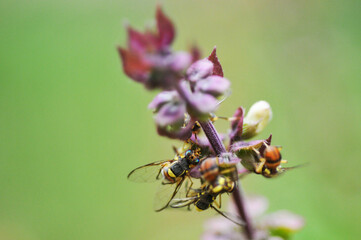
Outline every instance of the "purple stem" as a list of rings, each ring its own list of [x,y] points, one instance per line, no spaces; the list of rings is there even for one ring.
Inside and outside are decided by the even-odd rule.
[[[253,229],[251,225],[251,222],[246,211],[242,188],[239,181],[232,194],[239,216],[241,217],[245,224],[243,227],[246,235],[249,240],[252,240],[254,235]],[[205,134],[213,148],[215,152],[218,156],[222,154],[227,152],[225,147],[218,134],[212,122],[208,120],[204,122],[199,122]],[[177,91],[187,103],[191,103],[189,102],[190,96],[188,92],[179,84],[177,86]]]
[[[239,181],[237,186],[232,193],[232,196],[236,206],[239,216],[241,217],[245,224],[244,226],[244,230],[248,239],[251,240],[253,239],[253,229],[251,225],[251,222],[246,211],[245,207],[245,203],[243,195],[243,193],[240,181]],[[200,122],[200,124],[204,132],[212,146],[214,150],[217,155],[220,155],[227,152],[225,148],[225,147],[220,139],[218,134],[214,126],[211,121],[206,121],[208,122]]]

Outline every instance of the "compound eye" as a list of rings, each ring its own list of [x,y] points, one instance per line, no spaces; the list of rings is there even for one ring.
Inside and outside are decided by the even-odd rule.
[[[199,163],[200,160],[198,158],[194,161],[197,163]]]
[[[185,154],[185,155],[188,159],[192,154],[192,151],[191,150],[187,150]]]

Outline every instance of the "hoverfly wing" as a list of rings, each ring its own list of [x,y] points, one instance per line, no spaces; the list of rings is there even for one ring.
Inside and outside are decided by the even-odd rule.
[[[198,198],[197,196],[193,196],[195,197],[181,198],[176,198],[172,199],[172,200],[169,205],[172,208],[182,208],[188,206],[189,206],[195,202]]]
[[[307,166],[309,163],[304,163],[302,164],[290,167],[282,167],[281,170],[282,168],[282,173],[283,173],[290,170],[297,169],[298,168]]]
[[[184,177],[182,179],[175,183],[173,183],[165,181],[162,182],[155,196],[154,203],[154,209],[157,213],[158,212],[168,207],[168,206],[171,201],[176,195],[181,188],[184,181]]]
[[[175,160],[166,160],[164,161],[159,161],[144,165],[137,168],[133,170],[129,173],[127,178],[131,181],[136,182],[153,182],[157,180],[162,178],[161,172],[162,166],[160,165],[167,162],[171,163]]]
[[[210,205],[212,209],[214,209],[217,213],[234,223],[240,226],[244,226],[245,224],[240,218],[240,217],[234,215],[227,212],[222,211],[218,209],[212,205]]]
[[[198,193],[194,188],[198,189],[198,185],[199,185],[196,181],[195,183],[190,179],[187,175],[180,189],[176,195],[173,198],[169,204],[170,207],[175,208],[180,208],[191,205],[193,203],[198,199]]]

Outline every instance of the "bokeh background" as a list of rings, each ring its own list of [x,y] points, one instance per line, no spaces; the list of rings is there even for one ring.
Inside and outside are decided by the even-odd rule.
[[[215,213],[165,211],[157,214],[152,211],[153,196],[157,186],[130,183],[126,178],[128,172],[139,165],[173,156],[171,145],[180,143],[157,136],[151,113],[146,107],[157,92],[150,93],[124,76],[115,47],[126,42],[123,23],[126,19],[139,29],[154,16],[156,1],[144,0],[76,0],[50,1],[0,0],[0,240],[127,239],[198,239],[202,232],[204,221]],[[181,51],[196,42],[207,56],[215,44],[226,76],[233,83],[233,94],[222,106],[219,115],[230,116],[239,105],[249,108],[252,103],[261,99],[270,101],[275,116],[260,138],[273,133],[273,143],[284,146],[283,153],[290,166],[308,162],[308,166],[288,173],[278,179],[270,180],[257,176],[249,176],[243,182],[245,192],[267,196],[270,202],[270,210],[287,209],[304,216],[307,222],[305,228],[293,239],[358,239],[361,234],[360,221],[361,188],[360,184],[361,102],[360,64],[360,1],[309,1],[303,0],[249,1],[184,0],[163,2],[164,9],[176,25],[178,33],[174,48]],[[216,126],[224,131],[228,124],[220,121]]]

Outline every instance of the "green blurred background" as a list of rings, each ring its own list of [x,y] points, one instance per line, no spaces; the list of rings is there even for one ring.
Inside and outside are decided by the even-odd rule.
[[[172,211],[157,213],[152,212],[153,197],[156,186],[130,183],[126,179],[127,173],[138,165],[171,157],[173,141],[157,136],[152,118],[147,106],[156,93],[145,92],[142,86],[132,82],[123,74],[115,46],[125,44],[126,38],[123,23],[125,19],[139,29],[154,16],[156,1],[77,0],[50,1],[0,0],[0,240],[90,239],[143,239],[198,239],[203,230],[203,223],[213,212],[187,213]],[[163,2],[164,10],[175,22],[178,34],[174,49],[181,50],[196,42],[202,49],[205,57],[216,44],[226,77],[233,83],[233,94],[222,106],[219,115],[228,116],[240,105],[249,108],[253,102],[263,99],[270,102],[274,113],[273,120],[260,137],[273,133],[273,144],[283,145],[283,156],[290,161],[289,166],[310,162],[307,167],[293,171],[278,179],[270,180],[257,176],[249,176],[242,182],[246,192],[265,195],[270,200],[270,210],[287,209],[305,217],[308,225],[293,239],[359,239],[361,234],[360,221],[361,188],[360,184],[361,100],[360,65],[360,1],[311,1],[301,0],[253,1],[179,0]],[[217,128],[225,130],[228,123],[217,122]]]

